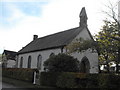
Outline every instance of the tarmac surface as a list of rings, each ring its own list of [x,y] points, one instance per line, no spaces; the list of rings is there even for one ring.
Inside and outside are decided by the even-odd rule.
[[[3,82],[0,82],[1,83],[2,83],[2,88],[20,88],[18,87],[8,83]]]

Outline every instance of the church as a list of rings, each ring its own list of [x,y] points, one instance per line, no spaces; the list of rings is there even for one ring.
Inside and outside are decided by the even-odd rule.
[[[19,68],[36,68],[40,70],[38,71],[44,71],[45,67],[43,65],[44,61],[48,59],[52,54],[56,55],[60,53],[67,53],[67,49],[65,47],[76,40],[76,39],[83,38],[84,40],[89,39],[89,40],[93,39],[93,38],[87,26],[87,19],[88,19],[85,8],[84,6],[81,11],[79,16],[80,18],[79,26],[71,29],[60,32],[46,36],[38,38],[38,35],[34,35],[32,41],[20,50],[19,50],[17,54],[16,67]],[[72,53],[71,55],[75,58],[77,58],[80,62],[80,67],[84,69],[83,73],[98,73],[98,53],[96,52],[91,52],[91,49],[89,49],[84,52],[80,53]]]

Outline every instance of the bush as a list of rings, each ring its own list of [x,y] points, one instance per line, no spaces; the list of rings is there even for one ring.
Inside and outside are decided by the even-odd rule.
[[[44,62],[44,68],[45,66],[47,70],[48,68],[48,71],[53,72],[78,72],[79,70],[79,61],[71,56],[70,56],[66,54],[61,53],[61,54],[51,56],[51,57]]]
[[[67,72],[42,72],[41,75],[40,80],[40,84],[44,86],[53,86],[61,88],[119,88],[120,84],[120,75],[110,74],[87,74],[83,73]]]
[[[113,74],[109,74],[109,87],[112,88],[119,88],[120,84],[120,75]]]
[[[99,74],[98,81],[99,79],[99,83],[98,84],[99,88],[108,88],[109,86],[109,74]]]
[[[87,76],[86,87],[87,88],[98,88],[99,79],[98,81],[99,74],[87,74],[86,78]]]
[[[76,77],[74,73],[66,72],[67,73],[63,73],[58,77],[57,84],[56,82],[57,87],[64,88],[76,88],[77,84],[76,81]]]
[[[59,72],[41,72],[40,77],[40,85],[45,86],[56,86],[56,84],[58,77],[61,73]]]
[[[87,74],[80,73],[70,72],[41,72],[40,79],[40,85],[45,86],[53,86],[61,88],[74,88],[81,87],[85,87],[85,82],[87,82],[86,79],[87,78]]]
[[[2,71],[2,75],[3,77],[7,77],[16,79],[30,82],[33,82],[33,75],[34,71],[37,71],[35,69],[21,68],[3,68]]]
[[[112,74],[98,74],[97,80],[98,78],[98,83],[97,83],[99,88],[119,88],[120,84],[120,75]]]

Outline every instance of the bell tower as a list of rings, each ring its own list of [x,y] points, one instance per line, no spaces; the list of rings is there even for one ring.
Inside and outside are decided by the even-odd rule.
[[[84,6],[81,11],[79,16],[80,20],[79,25],[81,27],[87,27],[87,19],[88,19],[85,8]]]

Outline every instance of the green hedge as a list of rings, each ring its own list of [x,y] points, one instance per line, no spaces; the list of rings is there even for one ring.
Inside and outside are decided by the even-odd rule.
[[[33,77],[34,71],[38,70],[37,69],[33,69],[23,68],[3,68],[2,71],[2,75],[3,77],[7,77],[16,79],[30,82],[33,82]]]
[[[83,79],[86,79],[87,74],[76,73],[72,72],[41,72],[40,77],[40,85],[45,86],[54,86],[62,88],[75,88],[80,87],[80,85],[78,87],[78,84],[81,84],[79,82],[80,79],[82,83],[83,84],[82,80],[83,82]],[[84,85],[82,86],[81,87],[85,86]]]
[[[102,88],[119,88],[120,86],[120,75],[112,74],[99,74],[99,79],[98,77],[99,83],[99,87]]]
[[[59,72],[41,72],[40,77],[40,85],[45,86],[56,86],[57,79],[58,77],[61,73]]]
[[[111,83],[110,83],[112,88],[120,88],[120,75],[118,75],[110,74],[110,79],[109,79]]]
[[[74,73],[68,72],[63,72],[65,73],[61,73],[61,75],[57,78],[57,82],[56,83],[57,87],[64,88],[73,88],[77,87],[76,79],[76,75]]]
[[[99,75],[97,74],[87,74],[86,79],[86,88],[98,88],[99,82],[98,77],[99,79]]]
[[[120,75],[112,74],[86,74],[82,73],[66,72],[41,72],[40,77],[40,85],[45,86],[53,86],[61,88],[119,88],[120,84]],[[38,70],[36,69],[20,68],[3,68],[2,71],[2,75],[5,77],[13,78],[15,79],[22,80],[30,82],[33,82],[33,72]]]
[[[65,72],[60,72],[62,73],[58,72],[57,73],[55,72],[42,72],[41,75],[40,80],[41,85],[48,86],[55,86],[61,88],[119,88],[120,84],[120,75],[112,74],[87,74],[81,73]]]

